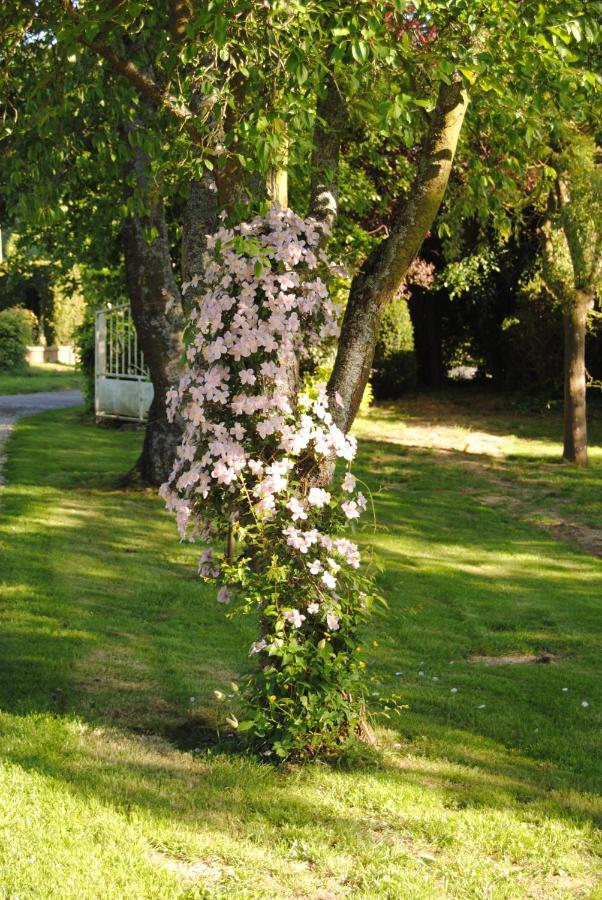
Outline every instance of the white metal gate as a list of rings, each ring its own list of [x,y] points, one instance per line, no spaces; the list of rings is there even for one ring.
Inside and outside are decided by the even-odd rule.
[[[129,305],[119,305],[96,312],[95,345],[95,414],[98,419],[108,418],[143,421],[147,418],[149,408],[153,398],[153,388],[138,340]]]

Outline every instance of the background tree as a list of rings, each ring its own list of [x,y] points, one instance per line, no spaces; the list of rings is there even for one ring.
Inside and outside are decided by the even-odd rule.
[[[585,343],[587,322],[602,275],[602,169],[599,162],[599,151],[592,139],[574,134],[563,155],[558,156],[555,188],[550,197],[550,215],[544,227],[543,272],[547,286],[562,308],[564,331],[564,458],[581,466],[587,465],[586,378]]]

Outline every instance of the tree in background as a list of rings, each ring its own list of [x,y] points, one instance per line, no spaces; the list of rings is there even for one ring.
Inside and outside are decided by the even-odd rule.
[[[581,466],[587,465],[586,371],[585,348],[587,320],[593,308],[596,291],[602,277],[602,167],[599,160],[600,152],[591,138],[575,134],[567,141],[563,154],[557,155],[557,178],[550,196],[549,217],[544,227],[543,274],[549,290],[562,307],[564,330],[564,458]]]

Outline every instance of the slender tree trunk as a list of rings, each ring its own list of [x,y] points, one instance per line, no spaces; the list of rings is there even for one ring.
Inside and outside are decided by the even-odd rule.
[[[178,365],[182,350],[181,331],[181,301],[172,266],[163,199],[160,192],[150,179],[148,161],[141,149],[136,147],[128,167],[126,193],[130,192],[132,180],[144,202],[144,215],[133,214],[123,222],[122,235],[128,291],[135,326],[154,389],[154,397],[149,411],[142,452],[135,467],[139,475],[148,484],[159,485],[169,477],[181,435],[180,424],[168,422],[166,408],[166,394],[169,388],[178,378]],[[166,305],[170,297],[175,304],[171,315],[166,314]]]
[[[564,447],[563,456],[565,460],[573,462],[578,466],[586,466],[588,461],[587,451],[586,384],[585,343],[587,316],[591,307],[592,297],[584,292],[576,292],[574,302],[566,305],[563,313],[564,333]]]
[[[418,163],[416,175],[407,197],[396,209],[392,218],[390,235],[372,251],[353,280],[333,371],[328,388],[331,397],[338,395],[337,401],[330,404],[337,425],[345,432],[349,430],[356,416],[370,372],[382,316],[387,303],[396,293],[434,220],[446,190],[468,100],[460,80],[441,85],[438,98]]]

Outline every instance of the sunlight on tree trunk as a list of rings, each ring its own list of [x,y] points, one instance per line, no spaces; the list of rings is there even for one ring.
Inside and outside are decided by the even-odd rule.
[[[586,374],[585,355],[585,342],[587,318],[592,302],[592,297],[585,293],[576,295],[575,302],[563,313],[564,332],[564,459],[580,466],[587,466]]]
[[[331,396],[340,395],[340,403],[333,404],[335,421],[343,431],[348,431],[356,416],[370,373],[382,315],[387,303],[396,293],[434,220],[446,190],[468,102],[467,94],[461,83],[456,80],[450,84],[442,84],[419,160],[416,175],[407,198],[394,213],[390,235],[372,251],[353,280],[335,363],[328,390]]]

